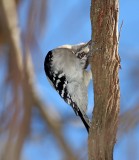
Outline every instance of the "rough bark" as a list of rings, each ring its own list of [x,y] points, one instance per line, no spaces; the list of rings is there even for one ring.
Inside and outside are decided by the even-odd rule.
[[[91,16],[92,30],[93,30],[92,34],[92,38],[95,43],[93,47],[98,49],[93,54],[91,62],[92,72],[93,76],[94,94],[94,108],[93,112],[92,125],[90,129],[89,138],[89,160],[113,160],[113,152],[114,146],[116,142],[116,136],[118,123],[119,107],[120,92],[119,85],[119,80],[118,75],[120,63],[118,52],[118,20],[119,4],[118,0],[92,0],[91,9]]]

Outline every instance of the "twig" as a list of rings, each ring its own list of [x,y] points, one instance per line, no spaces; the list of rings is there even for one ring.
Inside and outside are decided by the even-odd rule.
[[[123,20],[122,19],[122,23],[121,23],[119,32],[118,41],[119,42],[122,29],[123,24]]]

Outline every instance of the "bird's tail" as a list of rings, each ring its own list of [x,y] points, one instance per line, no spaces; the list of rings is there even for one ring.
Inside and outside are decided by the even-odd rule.
[[[75,111],[77,112],[75,112],[77,116],[78,115],[80,117],[88,133],[89,133],[89,130],[91,125],[91,121],[90,120],[84,111],[78,108],[79,109]]]
[[[82,113],[80,109],[78,112],[78,114],[80,117],[88,133],[89,133],[90,125],[91,127],[91,122],[87,115],[85,114],[87,113]]]

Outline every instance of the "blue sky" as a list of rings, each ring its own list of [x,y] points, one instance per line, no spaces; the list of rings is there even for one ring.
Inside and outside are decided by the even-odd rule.
[[[47,24],[44,31],[43,36],[38,38],[37,40],[39,44],[42,55],[36,55],[41,58],[38,59],[39,67],[39,73],[37,73],[36,79],[37,87],[41,95],[43,100],[48,104],[54,107],[58,107],[56,109],[60,114],[62,116],[70,113],[71,114],[73,113],[72,109],[67,105],[63,101],[50,85],[45,76],[43,69],[43,61],[45,56],[48,51],[60,45],[67,44],[74,44],[90,40],[91,36],[90,11],[90,0],[52,0],[48,0],[47,12]],[[130,93],[132,83],[132,79],[129,79],[129,72],[131,69],[131,67],[135,62],[136,57],[139,58],[138,52],[139,50],[139,1],[137,0],[120,0],[120,10],[119,25],[124,22],[121,33],[119,51],[121,58],[121,64],[122,68],[120,71],[121,102],[124,107],[120,109],[122,113],[123,112],[130,108],[137,100],[135,95]],[[46,139],[40,142],[33,143],[30,141],[25,144],[23,152],[29,160],[33,159],[36,160],[44,160],[44,156],[48,159],[55,160],[61,160],[61,153],[58,148],[58,144],[54,142],[54,137],[48,134],[48,138],[46,135]],[[71,124],[70,124],[64,129],[65,137],[71,146],[74,144],[75,149],[76,149],[87,141],[87,132]],[[119,140],[116,145],[114,155],[114,159],[123,160],[127,160],[126,153],[126,147],[128,144],[128,139],[134,136],[136,141],[139,141],[138,134],[137,136],[138,127],[133,134],[126,134],[124,138]],[[92,96],[93,98],[92,84],[90,84],[89,91],[89,109],[88,114],[92,111],[93,102]],[[28,2],[27,0],[23,5],[21,11],[21,22],[22,28],[24,25],[24,21],[23,19]],[[50,152],[47,152],[47,148],[49,145]],[[137,145],[138,149],[139,147],[138,143]],[[139,154],[138,157],[139,160]]]

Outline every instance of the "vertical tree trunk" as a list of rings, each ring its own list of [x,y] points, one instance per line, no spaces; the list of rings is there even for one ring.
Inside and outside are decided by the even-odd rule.
[[[119,82],[118,73],[120,64],[118,52],[118,18],[119,4],[118,0],[92,0],[91,9],[91,15],[92,31],[93,29],[92,35],[92,39],[96,42],[93,47],[98,49],[93,55],[91,63],[93,76],[94,92],[94,108],[93,115],[92,124],[89,135],[89,160],[113,160],[113,151],[116,140],[116,135],[118,122],[119,108],[119,101],[120,97]]]

